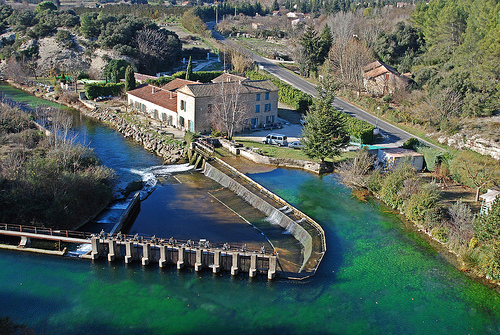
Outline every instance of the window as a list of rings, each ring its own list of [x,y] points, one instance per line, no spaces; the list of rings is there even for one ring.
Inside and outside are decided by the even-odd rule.
[[[261,94],[259,93],[260,94],[256,94],[256,101],[260,101],[261,99]]]
[[[154,109],[153,111],[153,115],[154,119],[159,120],[159,114],[157,109]]]
[[[260,105],[256,105],[255,113],[256,111],[256,113],[260,113]]]
[[[265,95],[265,99],[268,100],[269,100],[269,92],[266,92]]]
[[[266,112],[271,111],[271,103],[266,104],[264,105],[265,107],[264,111]]]
[[[274,123],[274,115],[270,116],[266,116],[266,123]]]
[[[168,118],[168,124],[169,126],[173,126],[173,119],[172,115],[169,115]]]
[[[186,110],[186,102],[183,100],[181,100],[180,103],[180,109],[182,110]]]
[[[166,113],[162,113],[161,116],[162,116],[162,120],[163,122],[167,122],[167,114]]]
[[[179,127],[184,127],[184,117],[180,116],[179,119]]]
[[[189,131],[194,132],[194,122],[190,120],[188,120],[188,127]]]

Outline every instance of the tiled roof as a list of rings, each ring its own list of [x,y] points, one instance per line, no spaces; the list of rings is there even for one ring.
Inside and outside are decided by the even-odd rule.
[[[177,78],[175,79],[163,86],[161,88],[168,91],[175,91],[179,88],[187,84],[194,84],[197,82],[188,80]]]
[[[134,76],[136,80],[142,83],[146,81],[148,79],[157,79],[157,77],[143,74],[135,72],[134,75]]]
[[[374,61],[374,62],[367,64],[363,69],[364,73],[364,77],[367,79],[375,78],[379,76],[387,73],[391,73],[398,77],[401,77],[399,73],[393,68],[379,61]]]
[[[271,81],[267,80],[258,80],[254,81],[250,80],[246,80],[241,82],[226,82],[216,83],[194,84],[189,84],[179,89],[178,91],[196,97],[206,97],[215,96],[221,93],[222,85],[226,85],[225,89],[231,92],[238,90],[241,94],[260,93],[275,91],[279,91],[276,87]]]
[[[177,110],[177,94],[173,92],[167,91],[157,87],[148,84],[144,84],[133,90],[126,92],[130,95],[147,101],[170,110],[176,112]]]
[[[221,82],[242,81],[248,80],[248,78],[241,76],[236,75],[228,73],[224,73],[219,76],[213,79],[212,82],[215,83]]]
[[[387,148],[385,149],[379,149],[381,150],[385,153],[391,156],[396,157],[402,157],[409,156],[418,157],[423,156],[423,155],[415,151],[401,148]]]

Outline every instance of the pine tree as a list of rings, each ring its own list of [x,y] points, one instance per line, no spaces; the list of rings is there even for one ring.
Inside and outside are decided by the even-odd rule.
[[[319,63],[323,63],[327,57],[331,47],[332,46],[333,38],[330,28],[326,23],[319,37],[319,42],[318,40],[319,46]]]
[[[279,6],[280,8],[278,1],[276,0],[274,0],[273,5],[273,10],[275,11],[279,10]]]
[[[191,78],[193,74],[192,65],[192,60],[191,56],[190,56],[188,64],[186,71],[186,75],[185,78],[186,80],[190,80],[190,78]]]
[[[130,65],[126,68],[125,77],[125,91],[129,91],[134,89],[136,88],[136,84],[134,72],[134,69]]]
[[[323,81],[318,88],[318,98],[314,100],[305,119],[305,124],[303,129],[302,138],[304,146],[304,151],[310,158],[320,158],[322,165],[326,158],[332,158],[340,155],[342,149],[346,147],[349,141],[349,137],[345,129],[345,122],[341,112],[334,109],[332,105],[334,99],[333,88],[333,82],[328,78]]]
[[[308,26],[306,30],[300,38],[299,43],[304,49],[304,53],[306,56],[306,61],[305,68],[309,75],[311,71],[317,72],[319,53],[319,38],[316,31],[312,26]]]

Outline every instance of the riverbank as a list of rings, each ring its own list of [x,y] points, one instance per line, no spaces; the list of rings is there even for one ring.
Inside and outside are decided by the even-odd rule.
[[[187,157],[187,150],[185,142],[175,138],[168,130],[162,129],[155,125],[143,115],[135,112],[123,113],[118,109],[105,108],[97,104],[95,108],[89,108],[90,106],[77,99],[70,99],[67,101],[63,99],[56,99],[54,92],[45,92],[34,86],[30,86],[19,84],[9,80],[8,83],[12,86],[37,97],[60,104],[64,105],[79,111],[84,115],[102,122],[112,127],[122,133],[126,138],[130,138],[139,143],[147,150],[157,155],[163,159],[165,164],[184,163]]]

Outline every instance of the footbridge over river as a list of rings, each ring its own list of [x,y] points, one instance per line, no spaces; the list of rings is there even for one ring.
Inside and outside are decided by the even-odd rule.
[[[171,239],[166,240],[153,237],[133,236],[119,233],[114,236],[103,232],[96,234],[65,230],[58,230],[28,226],[4,224],[0,224],[0,235],[20,237],[20,244],[16,247],[8,247],[8,249],[26,250],[30,245],[32,239],[67,243],[84,244],[91,246],[91,250],[81,256],[81,258],[95,260],[101,257],[106,258],[110,263],[122,258],[126,264],[135,261],[141,262],[143,266],[155,263],[161,268],[173,263],[179,269],[186,267],[193,267],[196,272],[209,269],[215,273],[222,271],[230,271],[232,275],[237,275],[241,272],[247,272],[250,278],[259,275],[267,275],[268,279],[272,279],[280,275],[277,264],[277,256],[268,250],[263,249],[256,251],[247,250],[245,246],[239,246],[224,244],[213,244],[203,240],[196,242]],[[63,255],[65,251],[48,252],[42,249],[29,248],[29,251]]]

